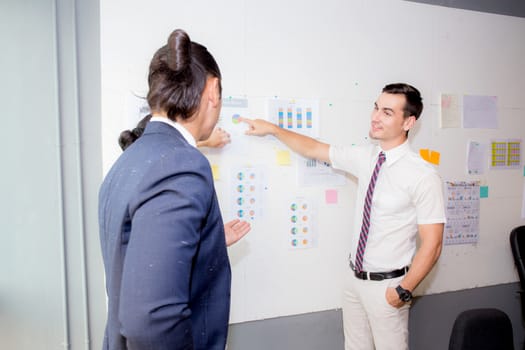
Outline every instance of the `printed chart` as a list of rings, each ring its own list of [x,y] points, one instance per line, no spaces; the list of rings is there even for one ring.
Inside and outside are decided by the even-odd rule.
[[[444,241],[444,245],[471,243],[475,243],[478,241],[479,229],[480,196],[480,186],[478,181],[473,181],[469,182],[463,181],[451,182],[453,181],[446,181],[446,213],[447,223],[445,224]]]
[[[231,135],[231,143],[227,144],[224,148],[225,153],[239,155],[250,155],[250,136],[244,135],[248,127],[247,124],[240,122],[240,117],[250,118],[248,105],[249,101],[245,98],[230,97],[223,99],[223,104],[217,125],[219,127],[223,129]]]
[[[300,133],[315,138],[319,137],[319,103],[317,100],[295,99],[271,99],[268,103],[269,120],[282,128]]]
[[[302,249],[316,247],[317,245],[317,233],[314,227],[314,214],[315,210],[313,210],[311,202],[303,198],[299,197],[291,200],[289,206],[289,216],[288,214],[289,227],[287,243],[290,249]]]
[[[491,152],[490,165],[492,169],[513,169],[520,168],[521,164],[521,140],[515,139],[509,139],[507,140],[492,140],[490,148]]]
[[[330,164],[311,159],[300,157],[297,169],[297,181],[300,186],[342,186],[346,184],[346,178],[343,174],[336,171],[332,168]]]
[[[262,170],[255,167],[240,167],[233,170],[232,177],[233,181],[232,182],[231,196],[232,200],[232,212],[236,218],[248,221],[253,221],[261,216],[263,179]]]

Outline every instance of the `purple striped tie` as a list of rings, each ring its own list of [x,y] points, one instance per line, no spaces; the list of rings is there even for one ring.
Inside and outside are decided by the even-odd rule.
[[[359,240],[355,261],[355,269],[358,273],[362,271],[363,263],[363,258],[367,241],[369,231],[370,221],[370,216],[372,200],[374,190],[379,171],[386,158],[384,153],[380,152],[377,162],[372,175],[370,181],[366,195],[364,204],[362,225]]]

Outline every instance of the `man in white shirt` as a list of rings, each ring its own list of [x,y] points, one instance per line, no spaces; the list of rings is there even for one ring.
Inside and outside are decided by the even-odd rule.
[[[345,277],[343,304],[343,315],[346,350],[353,349],[408,349],[408,318],[412,292],[430,271],[440,255],[445,217],[441,180],[434,167],[411,150],[407,140],[408,132],[415,124],[423,109],[422,99],[418,90],[407,84],[398,83],[385,86],[374,105],[371,116],[370,137],[378,141],[379,145],[349,146],[333,146],[282,128],[263,120],[241,119],[249,125],[248,135],[273,135],[293,150],[305,157],[331,163],[334,168],[343,170],[357,177],[358,181],[355,222],[350,249],[348,273]],[[416,237],[419,233],[421,244],[416,252]]]

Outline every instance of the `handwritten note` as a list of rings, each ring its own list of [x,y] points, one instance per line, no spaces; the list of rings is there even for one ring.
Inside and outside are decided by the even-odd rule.
[[[448,94],[441,94],[441,111],[440,128],[457,128],[461,127],[461,115],[459,102],[460,98],[458,95]]]

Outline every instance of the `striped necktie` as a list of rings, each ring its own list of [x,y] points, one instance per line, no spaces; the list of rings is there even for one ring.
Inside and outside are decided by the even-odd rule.
[[[355,271],[360,272],[362,271],[363,263],[363,258],[367,241],[369,231],[370,223],[370,216],[372,200],[374,190],[377,179],[380,169],[386,158],[384,152],[380,152],[378,159],[371,177],[365,199],[363,213],[363,218],[357,251],[355,261]]]

